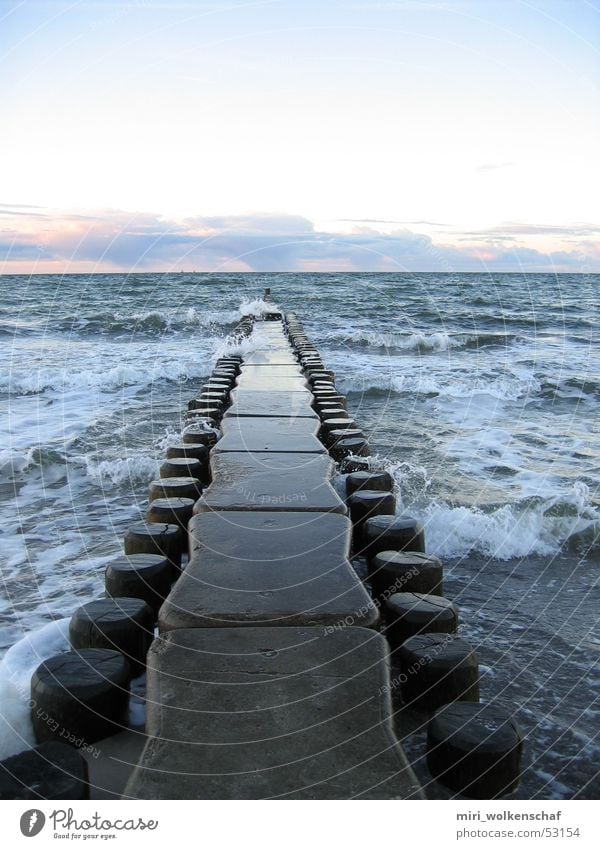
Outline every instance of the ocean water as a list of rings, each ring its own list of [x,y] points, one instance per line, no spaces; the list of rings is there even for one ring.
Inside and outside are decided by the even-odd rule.
[[[600,794],[598,576],[600,557],[600,361],[598,349],[599,275],[360,274],[161,274],[0,277],[0,537],[2,572],[0,614],[0,757],[23,747],[30,737],[22,705],[31,668],[65,641],[65,621],[77,605],[102,593],[104,565],[119,553],[125,528],[145,513],[148,480],[155,476],[166,445],[178,436],[181,412],[200,386],[241,314],[260,310],[263,288],[269,286],[282,309],[297,312],[349,400],[347,405],[367,433],[376,463],[392,471],[398,484],[398,509],[424,522],[428,550],[445,559],[447,595],[460,605],[462,633],[475,643],[482,666],[482,699],[496,698],[517,710],[527,736],[525,777],[518,793],[522,798],[595,798]],[[423,728],[419,726],[405,747],[422,775]]]

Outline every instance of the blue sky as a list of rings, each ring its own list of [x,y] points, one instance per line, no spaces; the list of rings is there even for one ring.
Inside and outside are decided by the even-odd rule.
[[[202,270],[482,270],[600,270],[597,151],[600,141],[600,6],[587,0],[448,0],[439,3],[416,0],[282,0],[252,3],[139,0],[73,2],[0,0],[0,83],[4,115],[0,146],[0,270],[29,272],[191,268]]]

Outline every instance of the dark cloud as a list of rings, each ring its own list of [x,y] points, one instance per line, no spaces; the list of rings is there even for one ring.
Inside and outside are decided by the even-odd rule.
[[[11,240],[4,240],[3,237],[0,241],[0,262],[5,261],[27,261],[38,262],[42,260],[49,260],[60,259],[60,256],[51,252],[47,247],[25,241]]]

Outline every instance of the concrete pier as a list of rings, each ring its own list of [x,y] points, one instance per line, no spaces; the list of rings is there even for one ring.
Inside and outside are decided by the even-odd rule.
[[[375,629],[379,621],[379,610],[350,563],[352,526],[346,505],[331,484],[335,466],[328,452],[329,419],[319,416],[318,396],[344,401],[331,382],[331,389],[312,388],[311,375],[324,371],[319,357],[307,347],[297,319],[273,313],[254,323],[255,345],[238,366],[227,403],[223,403],[219,437],[210,453],[210,485],[204,487],[188,526],[189,562],[159,610],[159,636],[148,653],[147,744],[124,793],[133,798],[423,798],[422,791],[393,733],[390,698],[388,644]]]

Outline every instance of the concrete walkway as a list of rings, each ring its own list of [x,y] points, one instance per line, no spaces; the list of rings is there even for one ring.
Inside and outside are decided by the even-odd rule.
[[[148,705],[147,728],[151,737],[141,761],[127,785],[125,795],[145,799],[194,798],[219,799],[343,799],[360,798],[391,799],[420,798],[422,792],[393,733],[388,682],[387,647],[381,635],[369,629],[353,627],[330,631],[315,627],[189,630],[175,630],[154,643],[149,656],[148,687],[154,698]]]
[[[159,611],[160,636],[153,644],[148,658],[147,733],[151,736],[123,795],[136,798],[315,798],[423,798],[421,790],[394,735],[390,714],[390,686],[387,642],[375,631],[379,612],[349,562],[351,527],[344,504],[331,486],[332,462],[318,437],[320,422],[312,406],[313,397],[288,339],[283,320],[256,322],[254,333],[259,345],[245,358],[221,426],[221,436],[211,453],[212,482],[196,505],[189,527],[191,560]]]

